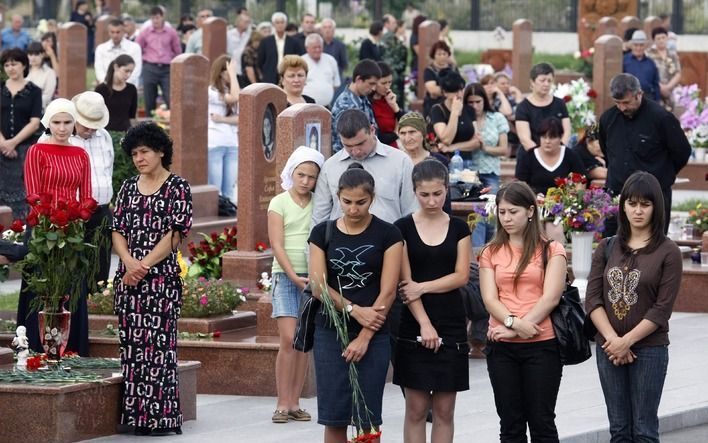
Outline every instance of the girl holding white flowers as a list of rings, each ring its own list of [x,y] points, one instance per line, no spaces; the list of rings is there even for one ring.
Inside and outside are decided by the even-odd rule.
[[[306,354],[297,351],[292,347],[303,291],[308,281],[305,251],[308,237],[313,206],[312,195],[324,158],[317,150],[301,145],[293,152],[281,174],[281,186],[285,191],[272,199],[268,208],[268,227],[269,239],[274,255],[272,270],[272,317],[277,319],[280,341],[280,345],[276,361],[276,385],[278,396],[276,409],[272,417],[273,423],[286,423],[290,420],[301,421],[310,421],[311,415],[299,407],[299,399],[303,386],[306,367]]]

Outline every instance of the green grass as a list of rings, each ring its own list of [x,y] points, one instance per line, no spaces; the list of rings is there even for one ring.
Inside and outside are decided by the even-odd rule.
[[[9,292],[11,293],[0,294],[0,311],[14,311],[17,309],[19,296],[19,291]]]

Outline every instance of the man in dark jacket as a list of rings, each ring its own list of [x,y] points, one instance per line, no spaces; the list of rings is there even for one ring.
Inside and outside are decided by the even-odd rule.
[[[610,81],[610,92],[616,105],[604,112],[599,121],[599,142],[607,164],[607,175],[606,188],[615,195],[619,195],[626,179],[636,171],[647,171],[656,177],[661,185],[665,201],[665,231],[667,231],[670,217],[672,196],[671,188],[679,171],[685,166],[691,153],[691,147],[676,117],[654,101],[644,98],[639,80],[631,74],[619,74]],[[617,223],[610,223],[606,228],[605,236],[614,235]]]
[[[260,66],[262,75],[262,82],[277,84],[279,83],[278,65],[285,55],[301,55],[305,53],[305,50],[299,39],[286,35],[285,30],[287,23],[287,16],[281,12],[275,12],[272,16],[271,20],[274,30],[274,34],[264,38],[260,44],[258,51],[258,62]]]

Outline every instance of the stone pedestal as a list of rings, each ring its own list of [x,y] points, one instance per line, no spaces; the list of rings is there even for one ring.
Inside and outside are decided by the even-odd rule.
[[[313,104],[295,104],[282,111],[277,118],[276,155],[276,171],[282,171],[289,157],[296,148],[303,145],[318,149],[328,159],[331,155],[331,114],[324,106]]]
[[[512,62],[512,50],[506,49],[488,49],[482,52],[480,60],[482,64],[487,64],[491,65],[495,72],[504,70],[507,65],[511,66]]]
[[[532,67],[533,48],[532,39],[532,25],[530,21],[526,19],[519,19],[514,22],[512,27],[513,31],[512,70],[512,84],[525,93],[530,92],[530,87],[529,74]]]
[[[110,15],[112,15],[116,17],[120,17],[121,15],[121,1],[119,0],[105,0],[104,3],[104,7]]]
[[[708,252],[708,231],[707,231],[703,233],[702,238],[702,251],[704,252]]]
[[[222,258],[222,278],[233,282],[240,287],[255,288],[260,277],[263,272],[271,273],[273,256],[270,250],[264,252],[243,250],[227,252]],[[241,231],[239,226],[239,248],[241,248]],[[241,218],[239,216],[239,224]]]
[[[58,89],[58,96],[64,98],[70,99],[74,96],[86,90],[87,44],[87,30],[85,26],[79,23],[73,22],[69,22],[63,24],[58,27],[58,54],[59,64]]]
[[[95,23],[95,34],[94,49],[100,44],[109,40],[110,39],[108,31],[108,24],[117,17],[115,17],[112,15],[105,15],[98,18]]]
[[[622,40],[618,37],[614,35],[605,35],[598,38],[595,42],[594,46],[595,50],[593,58],[593,78],[592,87],[598,94],[596,102],[596,115],[599,117],[606,110],[614,105],[612,99],[609,88],[611,79],[616,75],[622,73]]]
[[[684,260],[680,289],[674,305],[674,312],[700,312],[704,313],[708,312],[708,297],[706,297],[706,287],[708,287],[708,267],[693,263],[689,260]],[[705,233],[703,239],[705,245]]]
[[[122,381],[120,370],[93,370],[104,378],[101,383],[89,383],[40,385],[20,384],[0,384],[0,404],[7,406],[0,415],[0,441],[18,443],[66,443],[91,439],[116,433],[118,428],[120,412]],[[185,421],[196,419],[196,407],[197,369],[202,365],[197,361],[188,361],[184,360],[179,362],[180,383],[179,383],[181,406]],[[4,365],[1,369],[11,369],[13,365]]]
[[[209,60],[209,66],[221,55],[226,54],[227,48],[226,40],[227,36],[227,24],[226,20],[220,17],[211,17],[203,21],[202,28],[202,54]]]

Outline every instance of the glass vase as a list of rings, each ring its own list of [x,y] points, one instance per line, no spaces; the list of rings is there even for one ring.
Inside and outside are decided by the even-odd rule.
[[[45,305],[44,309],[38,312],[40,342],[47,357],[48,363],[58,363],[61,359],[68,343],[71,319],[71,312],[65,309],[62,302],[59,307],[49,307]]]

